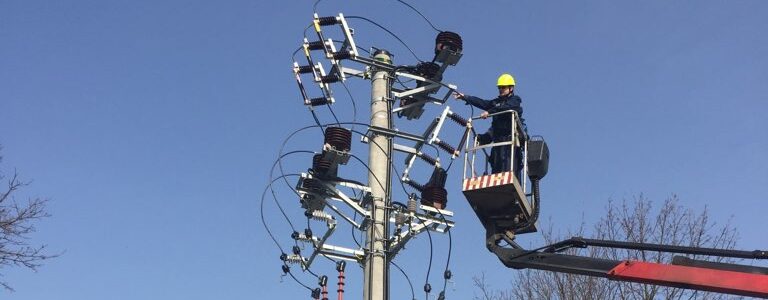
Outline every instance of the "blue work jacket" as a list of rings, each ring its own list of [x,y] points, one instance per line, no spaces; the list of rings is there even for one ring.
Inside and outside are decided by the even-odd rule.
[[[464,99],[467,105],[471,105],[478,108],[486,111],[490,114],[503,111],[511,110],[515,110],[520,118],[524,131],[526,126],[523,117],[522,119],[523,109],[521,105],[522,99],[518,96],[513,94],[509,96],[500,96],[491,100],[486,100],[473,96],[465,95]],[[511,135],[511,114],[507,113],[493,116],[491,127],[489,130],[492,134],[494,141],[499,141],[504,139]]]

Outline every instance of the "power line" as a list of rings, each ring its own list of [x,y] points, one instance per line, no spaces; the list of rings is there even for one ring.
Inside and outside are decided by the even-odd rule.
[[[421,16],[434,30],[438,32],[442,32],[443,31],[439,29],[434,26],[430,20],[419,11],[415,8],[409,4],[401,0],[396,0],[399,2],[405,5],[410,8],[415,12]]]
[[[302,131],[310,128],[319,127],[324,136],[323,126],[318,124],[319,125],[311,125],[303,127],[292,132],[282,143],[279,151],[278,156],[277,162],[281,173],[284,173],[282,163],[281,157],[282,157],[285,146],[287,143],[293,136]],[[298,196],[300,195],[294,190],[292,188],[291,184],[286,180],[284,180],[286,185]],[[270,177],[271,179],[274,169],[274,164],[273,168],[270,172]]]
[[[272,233],[267,224],[265,220],[264,213],[264,200],[266,196],[267,191],[268,191],[270,186],[276,181],[280,179],[281,178],[277,178],[273,180],[265,187],[261,198],[260,213],[262,224],[270,237],[279,249],[281,253],[285,253],[285,252],[277,240]],[[296,174],[291,174],[294,175],[298,175]]]
[[[353,115],[352,122],[356,122],[357,120],[357,107],[356,102],[351,92],[346,84],[342,81],[340,82],[348,94],[350,98],[352,106],[353,106]],[[354,126],[356,125],[352,125],[351,129],[354,130]]]
[[[308,286],[300,281],[294,276],[292,272],[291,273],[288,265],[286,264],[283,265],[287,267],[288,272],[285,272],[298,283],[305,288],[310,291],[312,291],[312,289]]]
[[[338,125],[341,126],[341,125],[338,118],[337,117],[330,103],[326,103],[325,107],[326,106],[327,106],[333,117]]]
[[[449,267],[451,258],[452,250],[452,237],[451,230],[449,229],[447,230],[448,236],[448,251],[445,270],[444,271],[444,283],[442,291],[444,294],[447,284],[447,282],[450,276],[449,275]],[[441,212],[439,212],[440,217],[445,221],[446,221],[444,214]]]
[[[415,295],[414,291],[413,286],[409,277],[402,269],[401,267],[397,265],[394,261],[391,261],[391,264],[397,268],[403,275],[406,279],[409,285],[411,293],[411,298],[415,300]]]
[[[269,190],[271,191],[272,197],[276,205],[280,211],[282,215],[286,221],[290,226],[292,231],[296,231],[295,227],[285,212],[282,206],[279,202],[274,190],[272,183],[269,183]],[[283,157],[293,154],[305,152],[313,153],[309,151],[304,151],[298,150],[300,151],[293,151],[285,154],[279,157],[275,163],[274,162],[270,173],[270,177],[272,180],[275,166]],[[286,180],[286,184],[288,179],[285,179],[289,175],[298,176],[298,174],[290,174],[286,175],[281,168],[281,176],[274,179],[278,181],[281,177]],[[294,242],[295,244],[299,244],[295,241]]]
[[[430,231],[429,229],[426,230],[429,242],[430,249],[430,253],[429,258],[428,267],[425,279],[425,285],[424,287],[426,299],[428,299],[429,291],[431,289],[429,283],[429,278],[431,270],[433,258],[433,243]],[[424,221],[420,219],[417,215],[416,217],[419,221],[423,223]]]
[[[355,234],[355,227],[349,227],[351,228],[352,238],[355,243],[358,247],[362,247],[360,243],[357,239],[357,237]],[[357,222],[356,216],[357,218],[357,212],[355,211],[353,215],[353,221]]]
[[[383,26],[367,18],[360,16],[348,16],[345,18],[352,19],[361,19],[367,21],[372,24],[387,32],[388,33],[400,42],[419,62],[423,62],[407,44],[395,34],[391,31]]]
[[[293,230],[295,230],[295,228],[293,224],[287,216],[284,210],[281,205],[280,205],[271,183],[270,182],[269,187],[270,191],[277,206],[282,214]],[[270,178],[273,178],[273,173],[275,165],[279,163],[282,158],[283,157],[292,154],[297,153],[303,151],[293,151],[284,155],[281,155],[273,165],[272,169],[270,172]],[[277,178],[281,178],[283,179],[287,182],[286,176],[287,176],[281,168],[280,170],[281,176]]]
[[[282,176],[274,179],[268,186],[271,191],[276,204],[281,212],[281,213],[290,226],[293,232],[297,231],[287,215],[282,207],[279,203],[272,187],[272,184],[276,181],[282,178],[289,176],[301,176],[298,174],[282,174]],[[267,226],[263,214],[263,199],[262,197],[261,215],[262,223],[272,239],[280,249],[282,253],[286,253],[279,244]],[[278,161],[287,156],[292,154],[301,153],[314,153],[314,152],[302,150],[296,150],[298,151],[293,151],[283,154],[278,160]],[[310,268],[306,268],[305,270],[314,276],[319,277],[316,273],[312,272]],[[337,261],[323,254],[322,256],[331,261],[335,263]],[[307,228],[311,229],[310,221],[307,217]],[[273,171],[275,166],[277,163],[276,161],[273,165]]]
[[[282,247],[277,240],[267,224],[264,215],[264,199],[266,195],[267,190],[278,180],[282,177],[291,176],[300,176],[297,174],[287,174],[274,179],[268,185],[264,190],[262,194],[260,209],[260,216],[262,224],[270,237],[282,254],[286,253]],[[284,270],[288,271],[286,272],[292,279],[305,288],[311,291],[312,289],[310,288],[295,277],[290,270],[290,268],[287,263],[283,262]],[[308,267],[306,271],[309,271]],[[313,275],[318,276],[313,273]]]

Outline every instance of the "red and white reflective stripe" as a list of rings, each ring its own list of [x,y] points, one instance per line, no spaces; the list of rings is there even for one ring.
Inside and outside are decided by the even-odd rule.
[[[510,184],[513,182],[513,178],[512,172],[505,172],[465,179],[463,185],[463,189],[464,191],[490,187],[494,186]]]
[[[506,172],[502,174],[500,174],[497,178],[497,184],[501,185],[502,184],[507,184],[509,173],[510,172]]]
[[[491,176],[490,177],[489,182],[490,180],[489,186],[494,186],[499,184],[500,183],[499,179],[501,178],[499,177],[504,175],[502,174],[495,174]]]

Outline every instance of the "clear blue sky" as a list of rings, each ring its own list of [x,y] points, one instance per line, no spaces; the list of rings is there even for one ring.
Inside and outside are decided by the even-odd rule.
[[[51,218],[41,221],[32,241],[47,243],[53,251],[64,251],[64,255],[47,263],[36,273],[21,269],[2,269],[6,280],[18,290],[14,293],[0,292],[4,299],[309,299],[308,292],[288,278],[280,279],[279,251],[269,239],[258,217],[260,197],[281,142],[291,131],[313,123],[292,80],[290,54],[296,49],[312,16],[312,1],[8,1],[0,2],[0,137],[5,171],[14,167],[34,182],[24,195],[50,197]],[[707,205],[713,218],[721,223],[731,220],[741,232],[740,249],[768,248],[768,237],[762,227],[768,207],[768,40],[768,1],[639,1],[547,2],[500,1],[455,3],[433,0],[412,2],[441,29],[459,32],[464,37],[464,56],[458,66],[449,69],[444,80],[458,85],[460,90],[483,97],[495,96],[494,79],[503,71],[515,74],[531,133],[545,135],[552,153],[550,172],[542,183],[544,221],[551,219],[556,232],[575,228],[583,219],[589,224],[600,217],[607,199],[621,200],[641,193],[658,202],[676,192],[684,205],[699,211]],[[495,287],[504,286],[516,271],[504,268],[483,246],[483,232],[460,192],[458,167],[454,166],[449,183],[449,208],[457,213],[451,264],[454,280],[448,289],[448,299],[472,298],[471,277],[485,272]],[[395,31],[423,59],[430,59],[435,33],[419,16],[395,1],[357,1],[351,4],[328,0],[317,5],[321,15],[339,14],[365,16]],[[429,250],[427,236],[419,236],[398,258],[422,300]],[[389,49],[399,64],[413,64],[416,60],[390,36],[360,20],[351,21],[359,44]],[[437,236],[430,285],[440,291],[447,250],[447,236]],[[355,79],[349,84],[359,108],[358,121],[367,122],[368,83]],[[286,150],[318,150],[321,142],[316,131],[305,131],[289,142]],[[269,198],[267,221],[286,246],[290,229]],[[352,120],[351,101],[338,85],[336,110],[342,120]],[[296,198],[282,186],[278,198],[303,227]],[[361,297],[359,268],[349,265],[348,299]],[[393,269],[393,299],[410,298],[410,290],[402,276]],[[288,173],[307,170],[310,156],[297,154],[285,166]],[[421,133],[423,122],[396,121],[398,128]],[[360,165],[351,164],[343,174],[365,181]],[[323,262],[316,271],[336,278],[331,265]],[[469,108],[450,100],[451,107],[466,116]],[[355,142],[352,149],[364,157],[366,145]],[[311,275],[298,274],[301,281],[314,285]],[[435,116],[441,108],[431,107],[424,116]],[[332,120],[326,110],[319,111],[323,122]],[[537,243],[535,238],[523,238],[523,243]],[[349,239],[349,229],[337,232]]]

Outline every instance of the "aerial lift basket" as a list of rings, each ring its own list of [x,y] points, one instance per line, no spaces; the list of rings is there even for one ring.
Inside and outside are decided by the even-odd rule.
[[[488,115],[511,114],[512,128],[511,140],[480,145],[476,134],[473,143],[467,143],[464,160],[464,173],[462,190],[468,202],[489,234],[518,234],[536,232],[537,228],[535,221],[531,222],[531,218],[535,218],[534,211],[533,197],[527,193],[529,183],[528,164],[528,139],[516,112],[511,110]],[[486,158],[493,147],[514,147],[509,153],[509,169],[501,172],[488,174]],[[518,163],[515,158],[523,160],[522,169],[516,172],[515,167]],[[546,174],[546,161],[535,160],[538,165],[544,164],[543,174]],[[546,152],[546,145],[535,144],[541,152]],[[543,159],[548,159],[548,152],[537,155]],[[522,154],[516,157],[516,151]],[[542,173],[540,167],[538,173]]]

